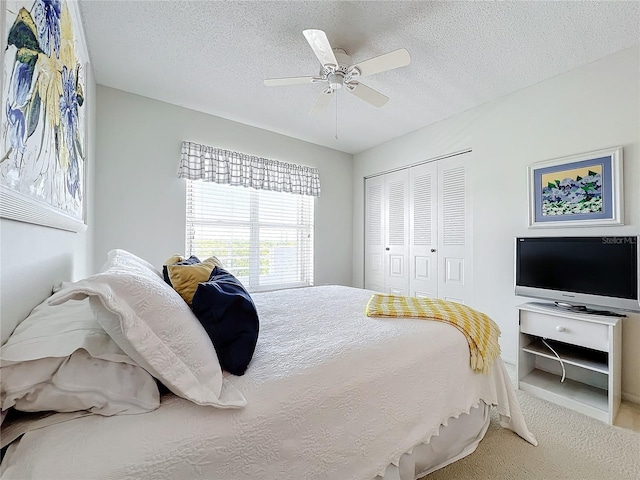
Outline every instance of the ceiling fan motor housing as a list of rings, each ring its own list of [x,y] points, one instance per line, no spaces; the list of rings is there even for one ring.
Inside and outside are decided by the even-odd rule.
[[[341,48],[334,48],[333,51],[337,61],[338,61],[339,67],[343,67],[347,68],[352,65],[352,61],[351,57],[347,54],[345,50]]]
[[[359,72],[358,69],[352,66],[352,58],[346,53],[344,49],[334,47],[333,52],[338,63],[337,66],[330,64],[323,65],[320,71],[320,76],[321,80],[327,82],[329,86],[329,91],[332,92],[342,88],[344,86],[350,87],[349,83],[359,76]]]

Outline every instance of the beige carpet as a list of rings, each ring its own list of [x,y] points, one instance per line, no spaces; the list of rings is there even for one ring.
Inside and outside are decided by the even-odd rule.
[[[474,479],[553,480],[567,479],[584,480],[590,479],[597,480],[640,480],[640,433],[614,426],[610,426],[586,416],[518,391],[517,395],[530,431],[538,438],[539,445],[535,448],[510,431],[500,427],[495,408],[492,412],[491,424],[485,437],[473,454],[455,463],[426,476],[424,480]]]

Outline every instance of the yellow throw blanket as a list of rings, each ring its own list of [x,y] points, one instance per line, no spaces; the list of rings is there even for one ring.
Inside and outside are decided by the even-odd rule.
[[[486,315],[462,304],[438,299],[397,296],[391,295],[374,294],[369,301],[366,308],[366,315],[372,317],[394,317],[428,319],[449,323],[459,329],[465,336],[469,345],[471,369],[488,374],[494,359],[500,355],[500,347],[497,339],[501,333],[499,327]]]

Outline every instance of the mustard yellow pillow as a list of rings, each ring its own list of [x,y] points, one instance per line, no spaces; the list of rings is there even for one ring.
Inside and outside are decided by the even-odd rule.
[[[179,254],[175,254],[165,261],[163,265],[163,276],[164,280],[168,285],[172,286],[171,282],[168,275],[167,265],[172,265],[181,262],[185,262],[186,258]],[[191,257],[195,259],[198,257]],[[199,262],[199,260],[196,261]],[[193,263],[195,262],[190,262]]]
[[[172,256],[164,262],[164,265],[171,265],[176,264],[176,263],[185,261],[186,259],[185,257],[179,254],[175,254]]]
[[[191,306],[193,296],[199,283],[208,281],[212,271],[215,266],[222,267],[222,263],[215,257],[210,257],[202,262],[183,265],[177,264],[171,265],[167,265],[167,273],[172,286],[182,297],[187,303]]]

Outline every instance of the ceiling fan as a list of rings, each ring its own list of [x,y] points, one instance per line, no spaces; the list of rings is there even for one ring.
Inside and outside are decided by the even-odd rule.
[[[352,65],[351,57],[341,48],[332,48],[323,30],[309,29],[302,32],[322,65],[318,76],[311,76],[267,79],[263,82],[267,86],[283,86],[312,83],[326,83],[327,87],[323,91],[309,114],[314,115],[320,114],[329,103],[334,93],[342,88],[354,95],[376,107],[381,107],[386,104],[389,98],[377,91],[361,83],[359,79],[363,77],[409,65],[410,61],[409,52],[403,48]]]

